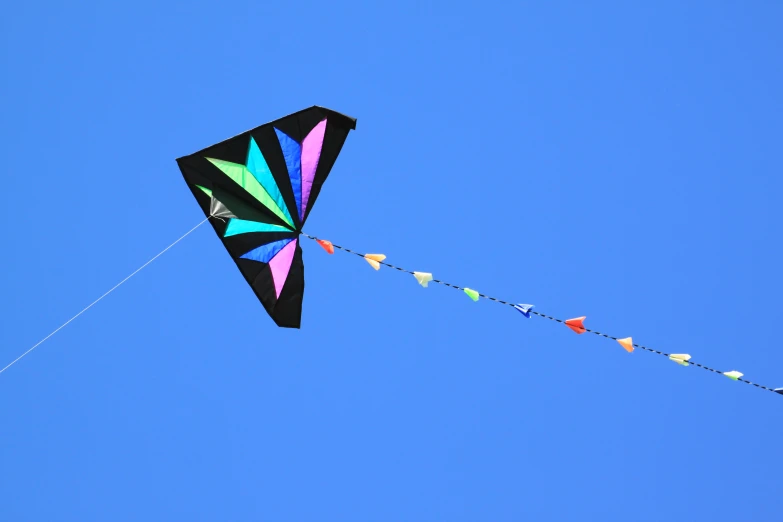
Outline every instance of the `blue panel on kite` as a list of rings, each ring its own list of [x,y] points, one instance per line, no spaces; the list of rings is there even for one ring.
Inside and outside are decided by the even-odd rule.
[[[252,250],[241,256],[241,258],[267,263],[281,250],[289,243],[294,240],[293,238],[289,238],[262,245]]]
[[[276,133],[284,156],[295,199],[297,209],[301,208],[302,193],[301,180],[301,145],[285,133],[275,128]]]

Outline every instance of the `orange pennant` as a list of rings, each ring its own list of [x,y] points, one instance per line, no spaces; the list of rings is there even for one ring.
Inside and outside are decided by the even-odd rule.
[[[326,240],[317,239],[316,242],[329,254],[333,254],[334,252],[334,247],[332,243],[330,241]]]
[[[628,338],[621,339],[617,339],[617,341],[626,351],[630,353],[634,351],[634,347],[632,339],[632,337],[626,337]]]
[[[578,334],[583,334],[586,330],[582,322],[586,319],[586,315],[581,317],[567,320],[563,323],[567,326],[573,331]]]

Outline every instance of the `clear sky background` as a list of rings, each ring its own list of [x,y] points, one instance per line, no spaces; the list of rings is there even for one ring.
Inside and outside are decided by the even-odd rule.
[[[783,3],[771,1],[731,2],[156,2],[46,3],[27,1],[5,5],[0,30],[2,41],[0,144],[3,159],[0,366],[12,360],[204,218],[173,160],[268,121],[317,103],[359,119],[309,218],[306,231],[360,251],[386,253],[390,262],[564,318],[586,315],[588,327],[668,352],[690,353],[698,361],[773,387],[783,386],[781,336],[781,144],[783,140]],[[204,226],[0,377],[0,520],[7,521],[464,521],[778,521],[783,519],[783,397],[639,350],[630,355],[612,340],[574,334],[565,327],[435,285],[423,290],[412,277],[305,243],[306,287],[302,330],[276,329],[210,228]]]

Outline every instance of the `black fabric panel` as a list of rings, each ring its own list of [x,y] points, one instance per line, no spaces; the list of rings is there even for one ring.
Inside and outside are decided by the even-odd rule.
[[[253,232],[251,233],[239,234],[222,238],[224,245],[232,257],[240,257],[252,250],[260,246],[273,242],[285,239],[296,238],[297,234],[293,232],[288,233],[276,232]]]
[[[211,201],[210,208],[210,215],[226,219],[235,218],[238,217],[232,213],[224,204],[217,199],[213,197]]]
[[[303,136],[295,135],[290,119],[301,116],[309,117],[315,120],[307,131],[311,130],[317,122],[326,117],[337,127],[355,131],[356,125],[356,119],[322,107],[314,106],[262,125],[216,144],[210,146],[178,159],[177,161],[192,156],[208,156],[244,164],[250,134],[265,127],[277,127],[289,134],[292,138],[301,140]],[[217,152],[224,152],[229,155],[230,151],[235,151],[233,157],[217,155]]]
[[[288,277],[278,299],[271,315],[276,324],[281,327],[294,328],[300,328],[303,297],[305,284],[304,275],[303,255],[300,243],[297,241],[296,249]],[[274,296],[274,285],[272,285],[272,292]]]
[[[265,223],[275,224],[291,228],[288,224],[265,207],[259,204],[254,204],[246,199],[236,195],[235,191],[230,192],[220,187],[213,188],[213,196],[220,201],[236,215],[240,219]]]
[[[301,313],[304,289],[304,271],[302,250],[298,242],[289,273],[279,299],[277,299],[271,269],[268,264],[242,259],[237,259],[237,265],[249,283],[255,294],[277,326],[289,328],[299,328],[301,323]]]
[[[202,210],[206,216],[210,216],[210,210],[212,198],[205,193],[194,185],[188,184],[188,187],[191,191],[194,197]]]

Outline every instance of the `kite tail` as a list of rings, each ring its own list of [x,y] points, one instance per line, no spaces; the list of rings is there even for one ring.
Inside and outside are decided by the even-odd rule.
[[[693,365],[709,372],[724,375],[732,380],[748,384],[760,389],[778,394],[783,396],[783,388],[771,388],[743,378],[743,374],[734,370],[723,372],[692,360],[688,354],[670,354],[634,343],[631,338],[620,338],[587,328],[583,324],[584,317],[564,320],[533,310],[533,306],[516,304],[481,293],[469,288],[458,286],[432,277],[432,274],[412,271],[391,264],[385,261],[386,256],[381,254],[362,254],[350,249],[319,238],[302,233],[306,237],[317,242],[330,253],[337,249],[363,258],[377,270],[383,266],[405,273],[413,275],[422,286],[426,286],[429,281],[451,288],[462,291],[475,301],[482,298],[511,307],[522,313],[527,317],[533,315],[559,323],[564,324],[578,334],[589,333],[616,341],[630,353],[635,348],[666,357],[683,366]]]

